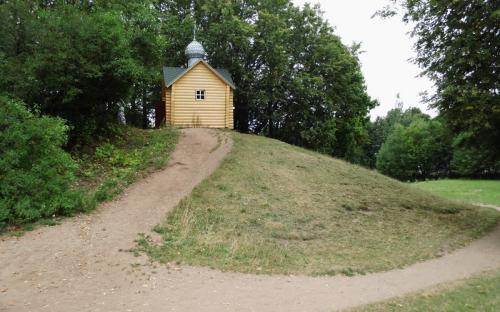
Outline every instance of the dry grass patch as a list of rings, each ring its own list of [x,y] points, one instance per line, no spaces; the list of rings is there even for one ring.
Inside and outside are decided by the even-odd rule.
[[[234,133],[234,149],[216,172],[193,191],[168,217],[165,223],[154,228],[165,239],[161,245],[154,245],[142,239],[138,245],[152,257],[162,262],[180,261],[192,265],[202,265],[224,270],[247,272],[323,275],[342,273],[347,275],[391,269],[435,257],[464,245],[493,227],[498,222],[500,214],[490,209],[479,209],[450,202],[373,172],[340,160],[292,146],[272,139]]]

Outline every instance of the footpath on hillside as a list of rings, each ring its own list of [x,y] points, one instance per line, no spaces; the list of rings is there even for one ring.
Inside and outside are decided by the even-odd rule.
[[[439,258],[398,270],[352,277],[271,276],[220,272],[204,268],[171,266],[152,264],[143,256],[137,257],[126,251],[134,246],[139,233],[150,234],[153,226],[161,222],[169,211],[199,183],[213,172],[230,150],[232,143],[227,133],[204,129],[184,129],[167,168],[133,184],[119,199],[102,205],[95,213],[67,219],[60,226],[42,227],[19,238],[3,237],[0,241],[0,311],[264,311],[330,311],[391,298],[438,284],[468,277],[482,271],[500,268],[500,228],[465,248]]]

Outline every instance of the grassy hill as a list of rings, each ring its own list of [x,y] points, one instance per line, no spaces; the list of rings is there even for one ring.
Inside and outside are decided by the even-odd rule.
[[[146,238],[139,240],[139,248],[161,262],[177,261],[192,265],[208,266],[219,269],[244,272],[308,274],[313,275],[351,274],[378,271],[399,267],[438,256],[464,245],[493,227],[499,220],[500,214],[490,209],[480,209],[448,201],[366,169],[326,156],[263,137],[233,133],[234,148],[218,170],[198,187],[170,213],[166,221],[153,229],[164,237],[163,243],[156,245]]]

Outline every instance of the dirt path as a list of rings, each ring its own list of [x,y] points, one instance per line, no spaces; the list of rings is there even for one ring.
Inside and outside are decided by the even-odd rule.
[[[467,277],[485,270],[500,268],[500,228],[463,249],[440,258],[411,266],[405,269],[354,277],[333,277],[317,278],[301,276],[270,276],[219,272],[204,268],[151,266],[144,257],[134,257],[131,253],[118,250],[133,247],[138,232],[148,233],[182,197],[186,196],[196,184],[213,172],[232,145],[229,140],[219,141],[209,130],[191,129],[184,131],[168,168],[135,184],[119,199],[100,207],[97,213],[70,219],[58,226],[41,228],[18,239],[10,238],[0,241],[0,311],[293,311],[330,311],[385,299],[445,282]]]
[[[500,206],[493,205],[489,204],[477,203],[473,204],[480,207],[489,208],[496,209],[494,210],[500,211]]]

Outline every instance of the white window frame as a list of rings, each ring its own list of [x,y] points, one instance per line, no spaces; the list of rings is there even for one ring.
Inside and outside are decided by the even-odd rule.
[[[198,101],[202,101],[206,99],[206,93],[205,89],[196,89],[195,94],[195,99]]]

